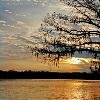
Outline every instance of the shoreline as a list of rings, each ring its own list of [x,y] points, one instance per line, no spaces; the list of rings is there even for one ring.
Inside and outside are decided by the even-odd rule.
[[[25,71],[21,72],[13,71],[0,71],[0,79],[75,79],[79,80],[77,79],[82,80],[100,80],[100,73],[88,73],[82,72],[84,73],[74,72],[70,73],[66,72],[47,72],[39,71],[41,72],[37,71],[38,72],[30,71]]]

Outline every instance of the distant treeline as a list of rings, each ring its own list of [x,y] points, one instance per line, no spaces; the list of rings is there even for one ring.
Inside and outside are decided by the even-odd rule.
[[[51,72],[37,71],[24,71],[20,72],[16,71],[0,71],[0,79],[78,79],[93,80],[99,80],[100,78],[100,73],[90,73],[82,72],[84,73],[74,72],[70,73],[64,72]]]

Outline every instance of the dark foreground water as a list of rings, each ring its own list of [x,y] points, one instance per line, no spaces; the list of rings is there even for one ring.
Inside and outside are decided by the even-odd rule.
[[[36,79],[38,80],[31,79],[33,80],[28,79],[30,80],[0,80],[0,100],[100,100],[100,81],[90,81],[74,80],[40,80]]]

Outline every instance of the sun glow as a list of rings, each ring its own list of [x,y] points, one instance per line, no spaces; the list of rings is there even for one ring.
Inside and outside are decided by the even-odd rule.
[[[71,57],[73,58],[61,59],[62,60],[59,62],[63,63],[74,64],[89,64],[90,60],[91,59],[81,58]]]

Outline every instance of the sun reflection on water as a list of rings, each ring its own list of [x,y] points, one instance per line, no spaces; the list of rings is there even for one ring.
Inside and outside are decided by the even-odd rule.
[[[94,94],[96,93],[97,95],[99,90],[100,91],[99,89],[98,91],[98,86],[97,87],[94,83],[93,85],[93,82],[89,82],[88,80],[88,82],[77,80],[66,80],[68,81],[64,80],[62,81],[60,81],[56,83],[56,81],[52,83],[51,89],[49,89],[54,91],[51,91],[50,96],[49,94],[50,100],[94,100],[94,98],[96,98]],[[99,85],[97,83],[95,84]],[[94,90],[92,89],[93,87],[94,89]],[[96,87],[97,89],[97,90],[95,89]],[[93,92],[94,91],[96,92]]]
[[[0,92],[1,90],[0,95],[0,100],[2,99],[5,100],[95,100],[94,98],[99,98],[100,96],[100,90],[99,85],[100,87],[100,81],[90,81],[86,80],[88,81],[78,80],[50,80],[46,79],[48,80],[4,80],[0,82],[0,87],[1,85]],[[98,100],[100,99],[96,99]]]
[[[69,94],[69,99],[74,100],[83,100],[85,98],[89,98],[89,92],[88,92],[84,90],[83,82],[75,82],[69,85],[70,89],[73,89],[69,92],[68,96]],[[72,91],[72,92],[71,93],[71,91]],[[66,92],[66,94],[67,94],[67,93]]]

